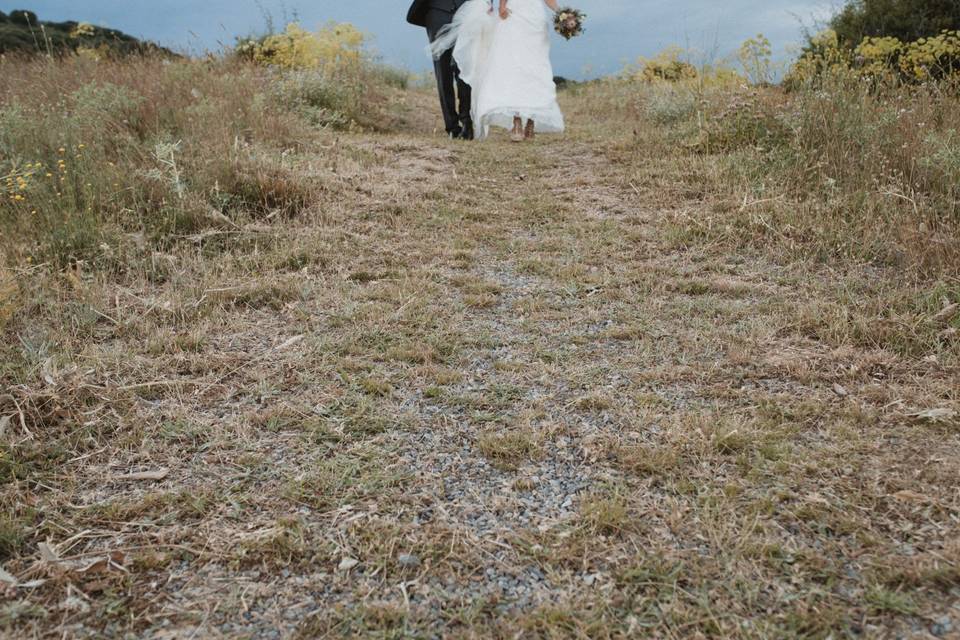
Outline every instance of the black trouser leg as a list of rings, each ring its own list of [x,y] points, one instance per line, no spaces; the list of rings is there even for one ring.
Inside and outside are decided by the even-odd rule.
[[[462,123],[471,122],[472,95],[470,86],[461,80],[458,70],[454,64],[454,70],[456,78],[457,90],[459,105],[458,111],[459,119]]]
[[[471,116],[471,88],[460,79],[458,70],[451,51],[446,51],[435,63],[434,67],[441,107],[446,131],[450,133],[459,132],[463,126],[470,122]],[[432,42],[436,37],[438,32],[453,19],[453,13],[437,10],[431,10],[426,17],[428,36]]]
[[[455,88],[459,81],[454,71],[455,67],[453,62],[452,51],[448,51],[435,61],[435,72],[442,112],[447,133],[460,131],[460,122],[456,102]],[[469,105],[466,110],[469,112]]]

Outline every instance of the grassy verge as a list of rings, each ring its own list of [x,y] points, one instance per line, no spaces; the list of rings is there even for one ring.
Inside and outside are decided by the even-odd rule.
[[[628,80],[606,80],[581,90],[590,103],[627,111],[629,125],[621,127],[606,149],[611,160],[630,167],[629,185],[668,221],[670,241],[676,248],[701,247],[718,252],[736,251],[771,256],[784,263],[818,264],[836,270],[837,301],[810,300],[810,311],[797,318],[795,330],[838,345],[883,346],[903,355],[941,357],[956,363],[960,320],[955,312],[960,296],[960,168],[956,163],[960,146],[960,101],[950,83],[884,89],[846,77],[826,80],[815,88],[786,93],[778,88],[752,88],[687,81],[649,84]]]
[[[883,162],[865,157],[859,170],[830,158],[832,138],[801,136],[794,125],[839,96],[607,82],[575,87],[561,96],[571,126],[567,136],[514,146],[500,138],[469,147],[435,136],[434,93],[385,80],[371,87],[406,110],[362,113],[302,84],[317,77],[215,61],[161,63],[146,60],[90,66],[86,61],[7,63],[3,91],[3,162],[38,170],[2,204],[0,451],[0,563],[19,583],[0,578],[0,629],[11,637],[252,636],[551,638],[705,637],[788,638],[948,634],[957,626],[958,347],[949,305],[958,301],[950,184],[930,172],[911,203],[867,187]],[[936,140],[948,146],[956,103],[928,92],[898,98],[923,113],[940,112]],[[907,131],[864,137],[866,153],[892,153]],[[927,255],[898,229],[920,226],[941,249]],[[803,166],[838,180],[832,193],[801,180]],[[887,102],[866,94],[862,123],[884,114]],[[886,207],[875,223],[857,198]]]

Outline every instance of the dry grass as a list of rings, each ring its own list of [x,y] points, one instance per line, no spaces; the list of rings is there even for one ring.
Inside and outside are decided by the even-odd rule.
[[[433,136],[432,94],[410,89],[401,134],[314,130],[296,113],[276,115],[285,125],[226,119],[211,134],[183,131],[186,146],[214,138],[209,152],[231,158],[218,174],[198,172],[202,151],[189,162],[193,196],[208,199],[217,184],[250,187],[215,220],[187,230],[105,216],[96,220],[103,235],[81,254],[40,252],[53,227],[3,236],[13,291],[0,297],[7,312],[0,368],[0,628],[7,637],[302,637],[599,638],[949,636],[958,627],[960,420],[957,317],[943,310],[959,300],[949,219],[936,228],[945,248],[927,261],[885,222],[866,235],[852,188],[830,201],[851,214],[832,227],[816,193],[795,209],[773,170],[769,194],[744,193],[759,183],[731,180],[731,169],[769,160],[754,144],[722,152],[674,143],[685,112],[629,86],[600,84],[562,94],[572,128],[567,137],[514,146],[499,138],[467,147]],[[4,102],[53,103],[93,76],[149,93],[150,63],[144,68],[43,70],[51,84],[12,82],[33,67],[0,73]],[[936,184],[911,195],[922,218],[946,195]],[[896,246],[904,261],[865,260],[866,240]],[[226,131],[246,129],[253,154],[238,160]],[[99,136],[104,148],[144,149],[123,131]],[[152,93],[137,109],[192,109]],[[873,194],[897,212],[897,226],[914,214],[913,205]],[[832,252],[814,228],[861,248]],[[240,89],[209,99],[241,109]],[[268,82],[240,68],[237,85]],[[96,155],[90,171],[109,170],[107,155]],[[917,96],[917,112],[933,109],[930,96]],[[795,98],[765,97],[776,110]],[[130,168],[150,159],[131,151]],[[23,212],[3,209],[7,225]],[[942,123],[956,116],[944,101]]]

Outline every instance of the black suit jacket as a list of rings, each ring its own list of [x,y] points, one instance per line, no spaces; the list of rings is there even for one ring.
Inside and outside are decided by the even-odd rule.
[[[422,27],[427,27],[427,14],[432,10],[448,13],[452,16],[467,0],[414,0],[407,14],[407,21],[411,24]]]

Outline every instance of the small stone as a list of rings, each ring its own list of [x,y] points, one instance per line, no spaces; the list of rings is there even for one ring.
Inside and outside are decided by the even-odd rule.
[[[344,557],[341,561],[338,567],[339,571],[348,571],[355,567],[359,564],[359,560],[349,557]]]
[[[934,636],[941,637],[945,637],[953,631],[953,624],[951,619],[947,616],[943,616],[934,623],[931,628],[931,632]]]
[[[400,554],[398,557],[398,563],[402,566],[406,568],[416,568],[420,566],[420,560],[417,556],[410,554]]]

